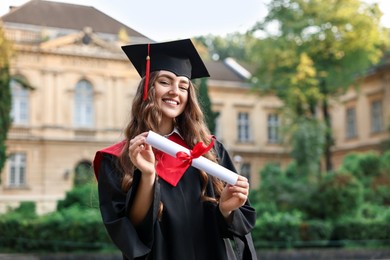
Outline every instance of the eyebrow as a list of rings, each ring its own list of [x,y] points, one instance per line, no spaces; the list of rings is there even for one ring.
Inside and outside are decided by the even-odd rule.
[[[158,78],[163,77],[165,77],[171,80],[175,80],[174,79],[171,75],[167,74],[162,74],[158,76]],[[184,78],[180,78],[180,83],[184,83],[189,84],[189,79],[185,78],[184,80]]]

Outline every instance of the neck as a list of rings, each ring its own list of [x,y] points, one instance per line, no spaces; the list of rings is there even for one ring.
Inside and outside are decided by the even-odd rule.
[[[174,127],[173,122],[171,121],[164,121],[166,122],[162,122],[162,123],[159,127],[159,134],[162,135],[167,135],[171,133],[173,131]]]

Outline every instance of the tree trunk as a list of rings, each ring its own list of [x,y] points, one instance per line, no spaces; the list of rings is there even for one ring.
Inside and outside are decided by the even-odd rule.
[[[323,105],[322,110],[323,108],[323,114],[326,126],[325,137],[325,146],[324,150],[325,162],[325,166],[326,172],[329,172],[333,170],[331,148],[333,144],[332,129],[331,120],[329,111],[329,107],[327,97],[327,95],[324,99]]]

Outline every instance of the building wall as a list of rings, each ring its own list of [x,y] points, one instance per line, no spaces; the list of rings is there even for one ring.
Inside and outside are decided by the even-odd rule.
[[[75,167],[81,162],[86,161],[91,163],[97,150],[119,141],[122,137],[121,132],[125,125],[130,109],[130,105],[139,81],[139,77],[124,57],[117,58],[118,54],[113,52],[113,58],[100,57],[96,46],[81,46],[76,43],[47,47],[16,44],[17,55],[12,63],[11,74],[23,76],[33,87],[29,92],[28,124],[13,124],[8,134],[7,149],[7,154],[22,153],[26,154],[26,185],[22,187],[9,187],[10,180],[9,161],[5,165],[2,175],[2,182],[0,186],[0,212],[4,212],[8,206],[16,206],[22,201],[37,201],[37,213],[44,213],[55,210],[57,201],[64,198],[66,192],[72,188]],[[86,80],[90,82],[93,88],[94,125],[90,127],[78,127],[74,125],[75,87],[80,80]],[[85,55],[70,55],[63,52],[64,47],[69,50],[77,48],[84,48]]]
[[[390,68],[385,66],[380,69],[376,70],[356,86],[350,87],[345,94],[341,96],[337,99],[333,100],[331,109],[333,133],[334,134],[335,144],[332,150],[334,167],[339,166],[346,154],[353,152],[366,152],[368,151],[381,152],[381,143],[389,138],[389,133],[388,128],[390,124]],[[374,133],[371,127],[373,123],[372,112],[372,106],[373,102],[380,102],[382,108],[381,113],[381,130]],[[347,137],[347,110],[353,108],[356,112],[356,136],[352,137]]]

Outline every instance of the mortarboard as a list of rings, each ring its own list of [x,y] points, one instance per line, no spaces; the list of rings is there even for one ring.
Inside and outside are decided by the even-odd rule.
[[[144,101],[147,97],[147,87],[149,79],[149,72],[164,70],[170,71],[179,76],[185,76],[190,79],[209,77],[209,73],[202,60],[190,39],[184,39],[175,41],[156,43],[142,44],[138,44],[122,46],[122,49],[125,53],[141,77],[145,76],[144,97]]]

